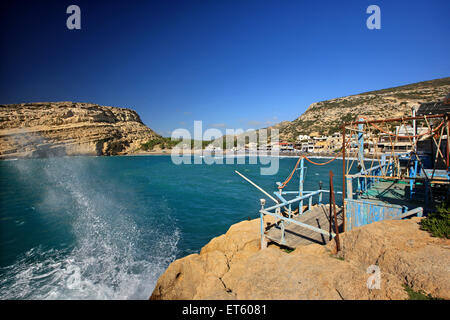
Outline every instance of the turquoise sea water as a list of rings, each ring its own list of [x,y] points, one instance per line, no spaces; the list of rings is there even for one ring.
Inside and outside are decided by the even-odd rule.
[[[0,299],[148,299],[159,277],[174,259],[197,252],[213,238],[226,232],[230,225],[246,219],[259,217],[259,200],[264,195],[235,174],[234,170],[240,171],[271,193],[276,189],[275,181],[283,181],[293,168],[297,158],[280,158],[280,170],[276,176],[260,176],[260,165],[247,164],[221,165],[174,165],[169,156],[132,156],[128,157],[74,157],[0,161]],[[334,170],[336,190],[341,191],[341,160],[326,166],[308,166],[304,190],[317,190],[319,181],[323,181],[323,187],[328,188],[328,171]],[[295,190],[299,184],[297,174],[286,189]]]

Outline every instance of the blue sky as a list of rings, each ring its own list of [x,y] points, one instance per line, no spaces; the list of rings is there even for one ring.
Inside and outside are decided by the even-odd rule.
[[[77,101],[132,108],[138,112],[145,124],[165,136],[178,127],[193,128],[193,120],[202,120],[205,127],[256,128],[282,121],[295,119],[313,102],[415,82],[450,76],[450,35],[450,1],[318,1],[256,0],[110,1],[3,1],[0,8],[0,104],[41,101]],[[81,7],[81,30],[67,30],[66,25],[66,7],[75,3]],[[366,26],[366,7],[376,3],[381,9],[381,30],[369,30]]]

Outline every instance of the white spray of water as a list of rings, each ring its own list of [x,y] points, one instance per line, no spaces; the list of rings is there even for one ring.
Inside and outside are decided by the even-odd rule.
[[[40,212],[55,211],[61,212],[64,202],[70,201],[72,205],[62,211],[70,217],[73,233],[76,242],[72,248],[44,250],[39,247],[34,248],[26,253],[19,261],[3,270],[5,275],[0,278],[0,299],[148,299],[156,283],[158,277],[175,257],[179,231],[174,225],[161,229],[162,225],[152,224],[143,226],[137,225],[124,206],[116,200],[112,194],[103,192],[92,186],[85,175],[92,174],[92,167],[88,171],[85,158],[60,159],[46,159],[45,174],[51,186],[41,191],[45,193],[44,201],[39,205]],[[17,168],[24,177],[32,173],[26,162],[19,161]],[[146,239],[152,239],[151,243],[141,244]]]

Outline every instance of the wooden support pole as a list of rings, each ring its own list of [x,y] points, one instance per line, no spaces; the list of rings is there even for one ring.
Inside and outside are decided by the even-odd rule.
[[[343,135],[342,150],[342,154],[343,168],[342,173],[343,177],[342,192],[342,208],[343,228],[344,233],[345,231],[345,216],[346,212],[345,203],[345,199],[346,191],[345,193],[346,185],[346,166],[345,162],[346,154],[346,147],[345,149],[346,143],[346,130],[344,125],[343,128]]]
[[[336,209],[334,192],[333,179],[333,173],[330,169],[329,175],[330,179],[330,210],[333,209],[333,217],[330,214],[330,227],[331,225],[332,219],[334,218],[334,222],[335,230],[334,229],[335,235],[336,247],[338,252],[339,252],[341,248],[340,249],[339,229],[337,218],[337,214]]]
[[[447,170],[449,170],[450,166],[450,117],[447,113],[446,119],[447,117],[447,147],[446,158]]]

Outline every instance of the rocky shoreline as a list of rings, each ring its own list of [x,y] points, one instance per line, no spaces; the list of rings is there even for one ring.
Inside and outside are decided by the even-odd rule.
[[[344,300],[363,299],[408,299],[406,286],[417,292],[423,292],[437,298],[450,299],[450,240],[431,237],[429,233],[420,229],[420,217],[406,220],[395,220],[376,222],[341,234],[342,249],[337,255],[334,240],[325,246],[314,244],[299,247],[290,253],[274,245],[260,251],[259,219],[240,222],[231,226],[225,234],[215,238],[202,248],[199,254],[192,254],[171,263],[165,272],[159,279],[150,298],[154,300],[203,299],[322,299]],[[380,288],[369,289],[367,283],[369,278],[368,267],[378,266],[380,273]]]

